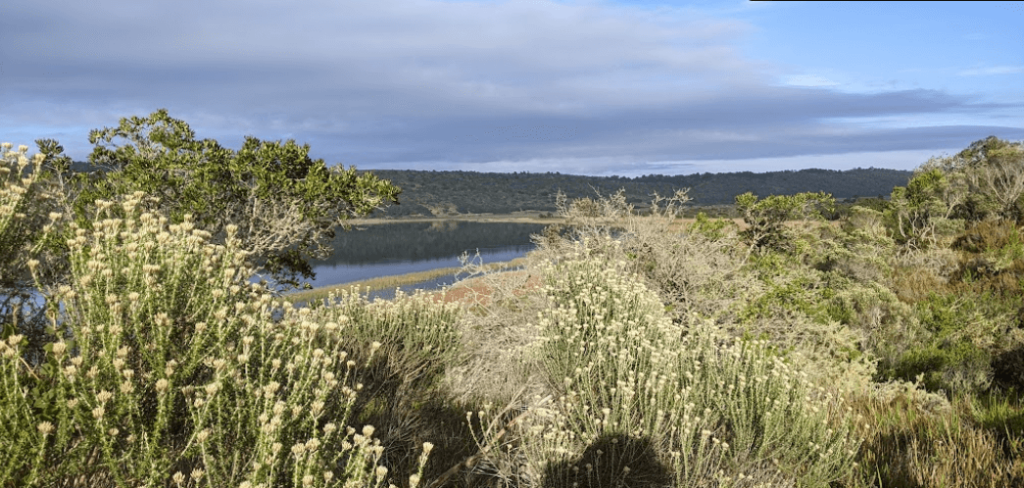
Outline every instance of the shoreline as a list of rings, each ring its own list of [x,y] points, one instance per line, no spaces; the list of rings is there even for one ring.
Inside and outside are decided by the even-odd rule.
[[[472,222],[495,223],[553,224],[564,223],[565,219],[561,217],[540,217],[538,212],[518,212],[509,214],[457,214],[442,216],[423,217],[369,218],[359,218],[346,221],[347,225],[358,226],[403,223],[431,223],[453,221]]]
[[[386,276],[333,285],[329,285],[306,290],[293,291],[283,295],[283,298],[293,303],[300,302],[308,302],[326,298],[332,293],[346,292],[367,293],[412,285],[451,275],[456,275],[464,269],[460,267],[447,267],[398,275]],[[519,266],[525,261],[526,257],[520,257],[509,261],[496,262],[485,264],[484,268],[488,271],[499,270],[503,268],[513,268]]]

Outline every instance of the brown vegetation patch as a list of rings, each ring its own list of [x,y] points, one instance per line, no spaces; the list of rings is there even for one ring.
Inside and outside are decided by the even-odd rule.
[[[496,288],[525,278],[525,282],[513,290],[514,296],[522,296],[539,288],[542,284],[541,275],[524,270],[510,271],[496,273],[481,277],[476,277],[462,281],[446,290],[433,293],[436,300],[445,303],[459,303],[469,306],[477,305],[484,306],[489,305]]]

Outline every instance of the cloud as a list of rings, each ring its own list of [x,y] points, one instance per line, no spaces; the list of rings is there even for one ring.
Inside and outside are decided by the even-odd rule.
[[[1024,66],[993,66],[993,67],[969,69],[958,72],[958,76],[985,76],[1011,74],[1024,73]]]
[[[783,84],[791,86],[818,87],[826,87],[839,85],[839,83],[823,77],[814,75],[790,75],[783,78]]]
[[[755,26],[727,18],[713,18],[683,9],[638,9],[598,1],[558,2],[544,0],[483,2],[311,0],[300,3],[205,1],[199,14],[188,2],[42,1],[11,0],[5,4],[4,42],[0,44],[0,105],[5,109],[0,129],[9,138],[58,137],[75,159],[84,159],[90,148],[85,139],[88,129],[115,125],[120,117],[147,114],[160,107],[191,124],[196,133],[236,148],[247,134],[270,140],[292,138],[311,145],[315,157],[367,167],[477,168],[488,171],[557,168],[562,172],[639,171],[669,161],[723,161],[884,150],[903,151],[962,145],[994,133],[1005,137],[1023,132],[1009,119],[1002,125],[978,122],[994,111],[1020,109],[1011,102],[987,103],[937,90],[892,90],[867,94],[839,92],[832,81],[812,75],[789,75],[773,65],[744,57],[736,46]],[[944,127],[874,130],[855,121],[898,116],[926,118],[940,116],[961,121]]]

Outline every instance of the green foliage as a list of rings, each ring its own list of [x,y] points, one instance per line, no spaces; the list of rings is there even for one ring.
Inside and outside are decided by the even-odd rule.
[[[916,319],[926,334],[905,345],[900,353],[880,364],[880,373],[883,377],[911,380],[923,374],[923,385],[932,391],[945,390],[948,394],[981,393],[988,389],[994,378],[994,363],[1000,354],[1020,347],[1022,339],[1013,320],[1020,305],[995,294],[966,292],[959,294],[945,294],[931,293],[926,299],[914,304]],[[999,382],[1006,386],[1018,386],[1004,379]],[[891,343],[888,347],[902,347]]]
[[[979,392],[987,388],[991,381],[990,355],[967,340],[939,347],[936,343],[922,348],[914,348],[902,355],[897,363],[882,370],[885,377],[910,381],[920,378],[923,386],[930,391],[963,392]]]
[[[800,193],[793,195],[773,195],[760,200],[752,193],[748,192],[735,197],[735,203],[738,211],[742,214],[744,221],[748,226],[746,233],[755,247],[783,249],[789,246],[784,229],[786,221],[797,219],[821,218],[822,212],[833,212],[835,208],[835,199],[829,194],[823,192],[815,193]]]
[[[890,199],[890,208],[885,212],[886,223],[896,243],[912,248],[922,248],[935,244],[938,238],[936,234],[937,219],[949,217],[954,209],[949,201],[960,198],[950,195],[956,192],[942,171],[935,169],[928,169],[915,174],[906,187],[897,187],[893,189]]]
[[[748,322],[757,319],[786,315],[798,312],[819,322],[828,320],[830,310],[828,300],[832,292],[826,288],[818,288],[817,283],[808,277],[797,277],[796,279],[779,282],[768,281],[766,292],[750,301],[740,313],[741,321]],[[841,318],[843,313],[839,311],[838,316],[830,318]]]
[[[322,160],[309,158],[309,145],[298,146],[293,140],[272,142],[247,137],[238,152],[222,147],[213,139],[198,140],[186,122],[169,117],[167,110],[158,110],[145,118],[135,117],[121,119],[119,126],[90,132],[89,139],[95,146],[89,160],[96,167],[106,168],[106,173],[77,198],[76,209],[81,223],[89,222],[88,206],[96,199],[106,199],[139,191],[159,198],[163,209],[175,223],[192,214],[195,224],[220,237],[226,225],[236,224],[243,248],[253,252],[260,265],[283,283],[297,285],[298,277],[308,278],[313,275],[308,258],[328,256],[332,250],[324,245],[333,237],[334,229],[352,217],[365,215],[384,204],[396,201],[399,189],[371,174],[357,174],[355,169],[328,168]]]
[[[696,214],[694,221],[689,227],[687,231],[701,234],[710,240],[722,240],[728,233],[728,231],[736,227],[732,221],[720,218],[716,219],[711,219],[705,212],[701,211]]]

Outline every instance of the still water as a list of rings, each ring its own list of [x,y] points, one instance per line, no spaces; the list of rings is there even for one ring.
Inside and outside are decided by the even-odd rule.
[[[484,264],[511,260],[524,255],[534,248],[529,236],[541,233],[544,224],[488,223],[456,221],[431,223],[403,223],[370,225],[347,232],[339,231],[333,243],[334,254],[326,260],[312,262],[317,277],[310,282],[316,287],[347,283],[371,278],[399,275],[442,268],[460,266],[459,256],[466,252],[473,256],[478,250]],[[419,288],[435,288],[452,282],[454,277],[443,277]]]

